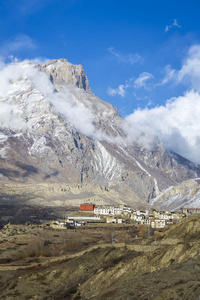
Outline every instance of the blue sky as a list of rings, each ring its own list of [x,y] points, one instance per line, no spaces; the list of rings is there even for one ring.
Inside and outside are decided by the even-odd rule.
[[[75,64],[82,64],[89,79],[92,91],[101,98],[115,105],[123,116],[129,114],[139,107],[143,108],[148,105],[148,107],[159,105],[171,97],[180,95],[185,91],[186,87],[182,85],[175,85],[171,82],[164,85],[159,85],[166,75],[166,68],[180,69],[188,50],[191,46],[200,42],[200,30],[199,13],[200,3],[196,1],[178,1],[142,0],[138,1],[96,0],[39,0],[25,1],[8,0],[0,2],[0,55],[6,58],[11,55],[15,56],[21,59],[27,58],[31,59],[36,57],[50,59],[63,57]],[[146,81],[139,81],[139,87],[135,82],[138,78],[142,79],[146,75]]]
[[[12,0],[0,1],[0,59],[7,63],[15,56],[20,60],[38,58],[42,61],[49,59],[65,58],[74,64],[82,64],[88,77],[92,92],[102,99],[115,105],[123,117],[127,117],[128,122],[139,129],[159,136],[165,147],[178,153],[200,164],[200,123],[199,119],[200,109],[200,24],[199,17],[200,1],[176,0],[139,0],[135,1],[101,0]]]

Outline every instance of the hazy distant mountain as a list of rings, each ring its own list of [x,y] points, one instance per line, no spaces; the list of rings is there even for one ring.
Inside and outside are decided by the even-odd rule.
[[[63,203],[78,203],[89,200],[99,203],[125,203],[141,205],[146,205],[152,198],[159,197],[165,190],[186,180],[200,176],[200,166],[192,163],[174,153],[167,152],[157,138],[138,131],[127,124],[114,106],[101,100],[91,92],[87,77],[81,65],[73,65],[63,58],[43,64],[26,61],[10,65],[0,72],[0,103],[1,107],[0,118],[0,174],[2,200],[15,199],[23,199],[29,201],[29,197],[37,202],[42,199],[53,205],[57,199]],[[31,196],[24,192],[24,187],[28,188],[30,183],[33,190]],[[40,195],[35,196],[41,184],[45,184]],[[49,195],[49,191],[57,190],[58,194]],[[62,188],[65,193],[63,197],[59,196]],[[160,206],[162,201],[153,201]],[[11,186],[15,186],[12,193],[10,192]],[[105,196],[105,190],[110,194]],[[164,202],[167,198],[162,198]]]

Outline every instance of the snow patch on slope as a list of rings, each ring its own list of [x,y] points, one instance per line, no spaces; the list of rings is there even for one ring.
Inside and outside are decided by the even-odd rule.
[[[29,154],[30,156],[34,155],[38,155],[38,153],[49,153],[49,151],[52,151],[53,152],[51,148],[47,146],[46,145],[46,138],[44,137],[42,137],[38,139],[35,139],[33,144],[29,149]]]
[[[5,142],[8,138],[9,137],[3,134],[0,134],[0,143],[1,143]]]
[[[110,155],[109,153],[101,143],[97,141],[96,143],[95,152],[93,163],[93,165],[96,171],[100,173],[107,179],[111,181],[116,179],[116,178],[120,176],[123,171],[123,166],[118,162],[116,158]]]
[[[7,157],[7,150],[11,149],[7,146],[3,147],[5,148],[0,149],[0,157],[4,159]]]

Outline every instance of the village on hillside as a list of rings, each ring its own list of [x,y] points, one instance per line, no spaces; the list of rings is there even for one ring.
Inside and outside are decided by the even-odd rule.
[[[66,220],[60,221],[55,221],[51,222],[50,226],[56,229],[60,228],[71,228],[83,226],[87,223],[96,223],[119,224],[127,224],[144,225],[154,229],[161,229],[166,227],[169,225],[180,222],[183,219],[195,214],[200,214],[200,208],[181,208],[179,212],[164,211],[160,211],[155,209],[145,209],[147,210],[134,209],[129,206],[120,204],[116,206],[97,206],[94,204],[89,203],[80,204],[80,209],[79,213],[71,216],[67,216]]]

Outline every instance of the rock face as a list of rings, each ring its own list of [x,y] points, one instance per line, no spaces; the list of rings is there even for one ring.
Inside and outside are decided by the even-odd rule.
[[[198,208],[200,203],[199,204],[200,194],[200,189],[199,180],[194,180],[190,179],[192,180],[184,181],[176,186],[172,186],[167,189],[155,198],[151,200],[151,204],[166,210],[176,210],[182,207],[191,207]]]
[[[81,88],[90,93],[90,89],[89,82],[85,73],[83,69],[82,65],[74,65],[70,63],[65,59],[61,59],[59,60],[53,60],[41,66],[41,71],[43,71],[47,73],[49,77],[49,78],[54,85],[64,86],[67,84],[71,84],[79,88]]]
[[[200,167],[173,153],[168,153],[160,142],[154,137],[150,137],[145,134],[129,128],[114,106],[101,100],[91,93],[87,77],[81,65],[75,66],[64,59],[51,61],[41,65],[27,61],[9,66],[1,72],[0,77],[4,81],[0,93],[0,104],[4,113],[0,116],[0,179],[2,183],[29,184],[44,183],[51,186],[52,183],[62,183],[71,184],[78,183],[83,186],[89,184],[97,184],[114,191],[110,195],[110,204],[117,199],[117,203],[127,203],[131,205],[146,205],[154,198],[171,186],[175,186],[185,180],[198,177],[200,173]],[[105,202],[109,205],[109,200]]]

